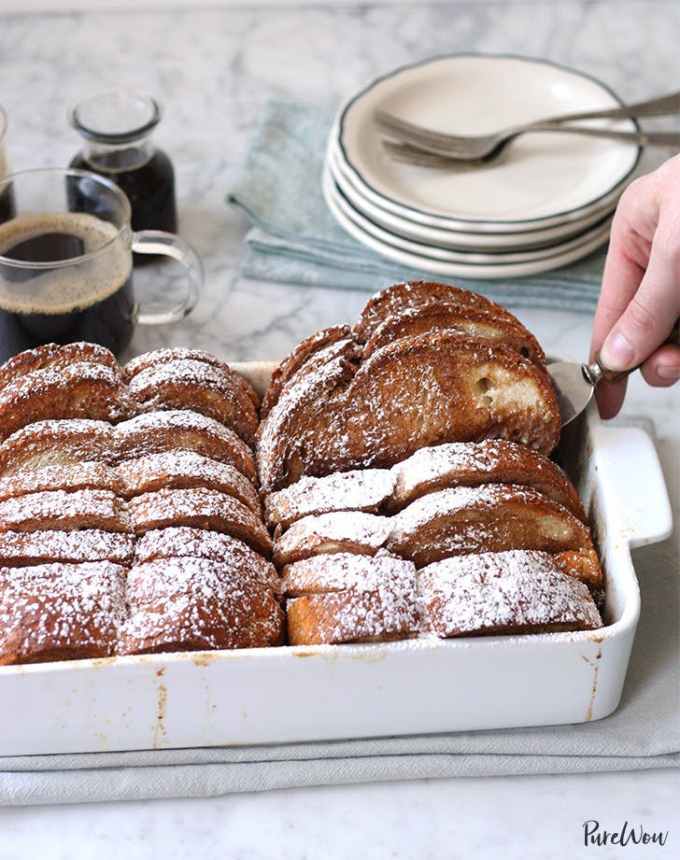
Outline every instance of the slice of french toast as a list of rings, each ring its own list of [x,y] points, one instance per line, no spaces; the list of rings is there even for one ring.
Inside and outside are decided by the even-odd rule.
[[[73,531],[43,530],[30,532],[10,531],[0,531],[0,567],[11,567],[53,563],[76,563],[102,561],[107,561],[118,564],[129,565],[133,560],[135,547],[134,536],[128,533],[106,531],[99,529],[82,529]]]
[[[375,329],[364,346],[362,355],[365,359],[382,347],[402,338],[426,333],[432,331],[449,331],[479,339],[506,345],[538,364],[545,364],[545,355],[535,337],[517,320],[513,322],[499,317],[486,310],[473,308],[458,304],[434,303],[400,311],[389,317]]]
[[[26,567],[0,567],[0,665],[46,662],[111,656],[115,652],[119,629],[126,617],[125,588],[127,569],[120,565],[104,561],[79,564],[43,564]]]
[[[178,360],[188,360],[203,363],[218,369],[224,374],[230,378],[237,389],[251,400],[256,408],[259,407],[260,398],[253,386],[243,377],[232,369],[229,365],[212,354],[202,350],[187,348],[163,348],[153,351],[144,353],[130,360],[123,369],[124,378],[128,383],[139,373],[152,367],[161,365]]]
[[[119,485],[119,493],[127,498],[163,489],[181,489],[204,488],[218,491],[233,497],[253,511],[257,516],[261,516],[261,505],[259,497],[252,483],[233,466],[211,459],[190,451],[169,451],[150,455],[120,463],[116,469]],[[0,497],[2,493],[2,481],[0,481]]]
[[[70,344],[60,345],[51,343],[32,349],[26,350],[13,356],[0,367],[0,389],[34,371],[51,368],[57,371],[78,363],[85,363],[101,365],[107,367],[120,377],[121,372],[115,357],[111,351],[96,344],[84,342],[76,342]]]
[[[129,572],[127,580],[127,598],[131,613],[120,628],[119,653],[127,654],[262,647],[281,645],[284,639],[285,623],[283,612],[264,575],[241,556],[229,554],[220,562],[204,558],[166,558],[135,565]],[[267,563],[260,558],[261,567],[266,568]]]
[[[484,552],[499,552],[512,549],[535,550],[557,553],[569,550],[594,549],[588,528],[565,508],[533,488],[507,484],[489,484],[476,487],[459,487],[441,490],[418,499],[392,518],[393,527],[385,546],[394,553],[414,561],[418,569],[446,557]]]
[[[187,409],[197,412],[220,422],[231,429],[250,446],[254,443],[258,423],[257,410],[253,399],[244,392],[241,385],[235,381],[237,375],[230,370],[192,359],[179,358],[151,365],[138,371],[129,381],[129,390],[133,398],[147,411]]]
[[[135,407],[123,382],[120,371],[105,364],[81,361],[64,366],[50,365],[16,377],[0,390],[0,439],[4,440],[23,427],[38,421],[74,418],[114,421],[121,420],[135,413]]]
[[[514,315],[496,303],[476,293],[453,286],[436,282],[422,281],[412,281],[394,285],[374,295],[366,304],[354,329],[355,336],[359,342],[366,343],[377,329],[387,320],[404,311],[434,304],[440,306],[445,304],[454,305],[472,312],[484,311],[494,318],[514,325],[519,322]]]
[[[255,463],[251,450],[237,434],[217,421],[190,410],[169,410],[146,413],[117,425],[115,429],[113,452],[115,459],[120,462],[160,453],[183,450],[191,451],[233,466],[253,483],[256,479]]]
[[[282,586],[286,601],[289,640],[292,645],[387,641],[411,637],[417,630],[415,568],[411,563],[382,552],[374,557],[340,554],[317,556],[285,568]]]
[[[487,440],[477,443],[449,443],[439,446],[423,448],[392,468],[395,481],[393,494],[385,508],[390,512],[397,512],[415,500],[429,493],[450,487],[500,483],[530,486],[563,505],[582,521],[586,522],[586,516],[576,490],[560,467],[543,455],[525,446],[504,440]]]
[[[316,366],[329,358],[334,357],[344,350],[354,348],[352,338],[351,327],[347,325],[339,325],[320,330],[299,343],[290,354],[273,371],[270,383],[263,399],[260,411],[260,417],[264,418],[276,403],[281,395],[282,390],[290,384],[304,367],[309,364],[308,370],[312,370]]]
[[[506,552],[489,552],[455,557],[433,563],[417,573],[417,598],[422,631],[443,638],[461,636],[523,634],[596,629],[602,626],[602,620],[586,585],[562,572],[552,556],[543,552],[515,550]]]
[[[171,526],[187,526],[223,532],[242,540],[262,555],[270,556],[272,545],[269,534],[261,519],[248,508],[232,497],[214,490],[199,488],[161,490],[144,494],[131,499],[128,503],[129,516],[133,531],[138,534]]]
[[[83,419],[40,420],[15,432],[0,445],[0,473],[3,477],[21,475],[25,472],[39,470],[47,467],[76,465],[84,461],[106,462],[111,460],[113,445],[113,427],[107,422]]]
[[[280,526],[284,529],[303,517],[341,511],[358,511],[376,514],[392,497],[396,476],[388,469],[365,469],[333,474],[319,478],[303,478],[286,489],[271,494],[265,498],[265,516],[269,526]]]
[[[320,476],[361,467],[384,467],[394,465],[422,447],[456,441],[476,441],[487,438],[506,438],[549,454],[559,440],[560,416],[555,390],[546,371],[507,346],[443,331],[403,338],[378,350],[359,366],[341,359],[331,360],[286,390],[260,427],[258,443],[258,464],[262,488],[266,493],[286,487],[304,475]]]

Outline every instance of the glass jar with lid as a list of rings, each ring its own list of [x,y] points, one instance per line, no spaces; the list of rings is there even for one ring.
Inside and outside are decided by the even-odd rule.
[[[161,108],[156,100],[148,96],[125,91],[112,91],[89,98],[76,105],[70,116],[71,123],[84,140],[83,149],[71,160],[70,167],[95,172],[114,182],[125,192],[131,205],[133,230],[157,229],[172,233],[177,232],[177,220],[174,170],[171,160],[165,152],[153,145],[152,136],[161,119]]]

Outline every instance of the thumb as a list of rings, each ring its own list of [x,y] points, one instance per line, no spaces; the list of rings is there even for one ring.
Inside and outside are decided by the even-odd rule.
[[[629,370],[642,364],[668,337],[680,314],[680,240],[676,237],[669,241],[663,241],[664,234],[668,235],[660,226],[655,235],[647,269],[636,293],[608,335],[601,349],[600,360],[605,368],[616,371]]]

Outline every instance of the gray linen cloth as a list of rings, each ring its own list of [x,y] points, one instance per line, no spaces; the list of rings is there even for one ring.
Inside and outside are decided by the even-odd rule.
[[[0,806],[178,797],[202,797],[279,788],[457,776],[560,774],[680,767],[680,563],[676,536],[663,543],[635,551],[634,560],[642,592],[642,612],[620,708],[611,716],[599,722],[551,727],[261,746],[110,753],[0,757]],[[676,516],[680,491],[678,467],[680,435],[661,449]]]
[[[252,226],[247,235],[241,263],[241,274],[249,278],[317,287],[359,289],[374,292],[394,282],[432,276],[420,271],[403,268],[372,251],[349,236],[335,221],[325,204],[320,186],[327,140],[334,114],[332,109],[276,100],[267,104],[251,145],[242,173],[226,199],[246,212]],[[531,277],[494,281],[456,278],[455,282],[511,307],[551,308],[591,313],[596,306],[604,262],[604,251],[599,251],[568,267]]]

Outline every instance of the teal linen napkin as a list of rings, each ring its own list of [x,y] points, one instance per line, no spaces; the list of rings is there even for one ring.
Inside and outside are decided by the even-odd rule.
[[[333,109],[276,100],[267,104],[240,177],[226,199],[244,211],[253,225],[246,238],[241,267],[243,277],[317,287],[358,289],[374,292],[393,282],[432,276],[422,271],[406,269],[382,257],[353,239],[336,223],[323,198],[321,184],[326,145],[334,114]],[[495,281],[457,278],[456,282],[511,307],[547,308],[592,313],[597,303],[605,255],[602,250],[570,266],[536,276]]]

